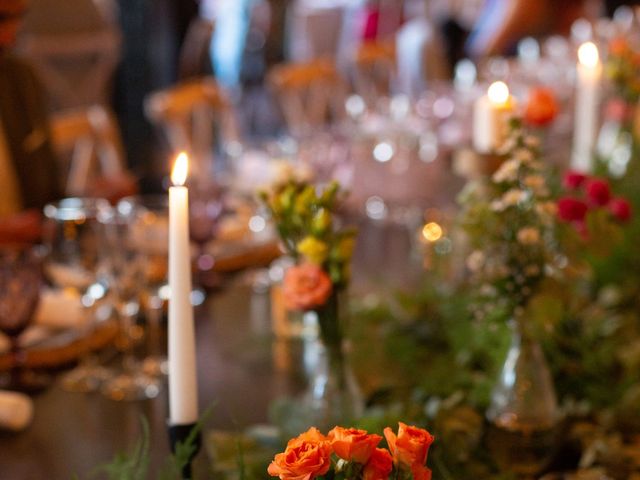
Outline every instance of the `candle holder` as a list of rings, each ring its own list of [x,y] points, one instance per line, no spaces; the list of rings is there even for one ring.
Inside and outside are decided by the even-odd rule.
[[[189,438],[193,430],[197,427],[196,423],[170,425],[168,422],[167,427],[171,450],[174,455],[177,449],[178,444],[184,444]],[[198,453],[201,447],[202,441],[202,437],[200,431],[198,430],[193,441],[194,449],[189,458],[187,463],[183,468],[181,474],[183,480],[192,480],[192,461]]]

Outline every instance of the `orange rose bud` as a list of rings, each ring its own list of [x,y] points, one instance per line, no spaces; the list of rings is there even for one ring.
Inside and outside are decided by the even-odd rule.
[[[311,480],[327,473],[331,465],[331,447],[326,438],[316,428],[310,428],[308,431],[289,441],[284,452],[276,455],[273,461],[268,468],[268,474],[274,477],[278,477],[282,480]]]
[[[524,118],[525,122],[533,126],[544,126],[550,124],[556,117],[559,109],[557,101],[554,94],[550,89],[542,87],[537,87],[531,89],[526,107],[525,106]]]
[[[623,56],[627,52],[628,48],[628,44],[625,38],[621,37],[617,37],[612,39],[609,43],[609,53],[614,56]]]
[[[363,470],[362,480],[387,480],[393,468],[393,460],[391,455],[387,449],[376,448],[370,457]]]
[[[373,434],[369,435],[366,431],[353,428],[346,429],[338,426],[329,432],[328,437],[332,447],[337,456],[347,461],[362,464],[366,464],[376,447],[382,439],[381,436]]]
[[[410,468],[414,466],[423,466],[426,462],[429,446],[434,442],[434,438],[428,431],[412,426],[408,426],[400,421],[397,436],[389,427],[385,428],[384,433],[386,439],[395,464],[406,468]]]
[[[432,472],[429,468],[422,466],[417,466],[417,465],[411,468],[411,469],[413,476],[413,480],[431,480],[432,476]]]
[[[332,292],[332,284],[331,280],[325,271],[317,265],[309,263],[293,266],[287,269],[283,282],[283,294],[286,307],[290,310],[296,310],[301,311],[310,310],[324,305]]]

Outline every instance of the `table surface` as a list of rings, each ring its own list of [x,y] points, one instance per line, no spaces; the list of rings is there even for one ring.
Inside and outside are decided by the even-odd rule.
[[[268,421],[269,402],[280,396],[300,394],[305,385],[296,342],[275,342],[272,334],[269,292],[256,292],[248,280],[250,275],[246,272],[235,277],[223,290],[209,295],[205,303],[196,310],[199,399],[201,410],[215,403],[212,417],[205,428],[235,430],[240,427]],[[137,402],[116,402],[97,394],[82,394],[65,392],[57,385],[35,397],[35,419],[28,429],[19,433],[0,432],[0,478],[13,480],[68,479],[75,475],[82,479],[88,478],[97,465],[110,461],[116,453],[124,451],[140,438],[142,417],[148,418],[151,434],[152,465],[162,465],[169,450],[165,425],[168,409],[166,384],[157,399]],[[390,289],[390,285],[417,284],[421,269],[406,227],[366,223],[360,224],[362,248],[357,249],[354,273],[354,290],[361,293],[375,288]],[[209,465],[206,453],[202,452],[196,461],[198,478],[204,478]]]

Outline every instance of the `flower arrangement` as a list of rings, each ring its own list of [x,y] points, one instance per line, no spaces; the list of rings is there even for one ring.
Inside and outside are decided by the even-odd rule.
[[[608,55],[605,71],[607,76],[613,83],[616,89],[618,96],[630,105],[637,103],[640,99],[640,52],[633,48],[629,41],[623,37],[616,37],[609,42]]]
[[[589,224],[595,229],[595,223],[609,222],[613,221],[626,224],[632,218],[632,210],[631,205],[627,199],[622,197],[613,197],[610,185],[606,179],[588,176],[579,172],[569,171],[563,177],[563,188],[569,192],[558,199],[558,218],[563,222],[572,224],[584,240],[589,239]]]
[[[427,430],[400,423],[397,434],[388,427],[383,430],[389,449],[377,448],[383,436],[368,433],[364,430],[336,426],[325,436],[314,427],[289,441],[284,452],[277,454],[267,469],[271,476],[286,480],[338,479],[347,480],[431,480],[431,470],[425,466],[429,448],[435,439]]]
[[[324,306],[332,296],[347,286],[350,276],[350,263],[355,245],[355,229],[337,229],[334,215],[341,192],[339,183],[333,182],[320,192],[309,183],[291,181],[278,187],[271,193],[261,192],[260,197],[270,212],[287,253],[295,260],[296,265],[288,269],[285,275],[283,289],[286,306],[291,310],[302,311],[315,310]]]
[[[490,300],[493,306],[501,306],[515,314],[526,305],[544,279],[556,271],[557,253],[554,231],[557,207],[552,198],[543,173],[543,165],[540,159],[539,141],[536,137],[525,134],[520,119],[513,119],[510,128],[510,135],[501,150],[504,161],[487,182],[476,188],[464,190],[460,199],[462,206],[462,226],[467,233],[473,249],[466,262],[474,283],[479,286],[480,299]],[[475,314],[481,316],[481,308]]]

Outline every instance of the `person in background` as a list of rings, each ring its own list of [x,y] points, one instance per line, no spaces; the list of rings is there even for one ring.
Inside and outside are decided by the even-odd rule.
[[[0,243],[16,242],[21,243],[38,241],[41,233],[41,211],[46,203],[60,199],[63,193],[57,160],[52,146],[47,99],[42,86],[29,64],[11,52],[28,6],[27,0],[0,0]],[[129,174],[113,178],[98,178],[91,182],[87,190],[94,196],[104,197],[113,201],[137,191],[135,180]]]
[[[60,197],[62,192],[55,158],[51,144],[46,105],[43,90],[30,66],[12,54],[10,50],[14,43],[27,7],[26,0],[0,0],[0,193],[0,241],[10,238],[27,241],[38,238],[40,231],[40,211],[45,204]]]
[[[518,41],[524,37],[554,34],[568,34],[573,22],[595,8],[606,7],[608,13],[612,13],[613,9],[623,4],[637,4],[639,0],[609,0],[602,2],[595,0],[487,0],[476,24],[468,39],[466,47],[468,55],[476,58],[484,56],[503,55],[513,51]]]

